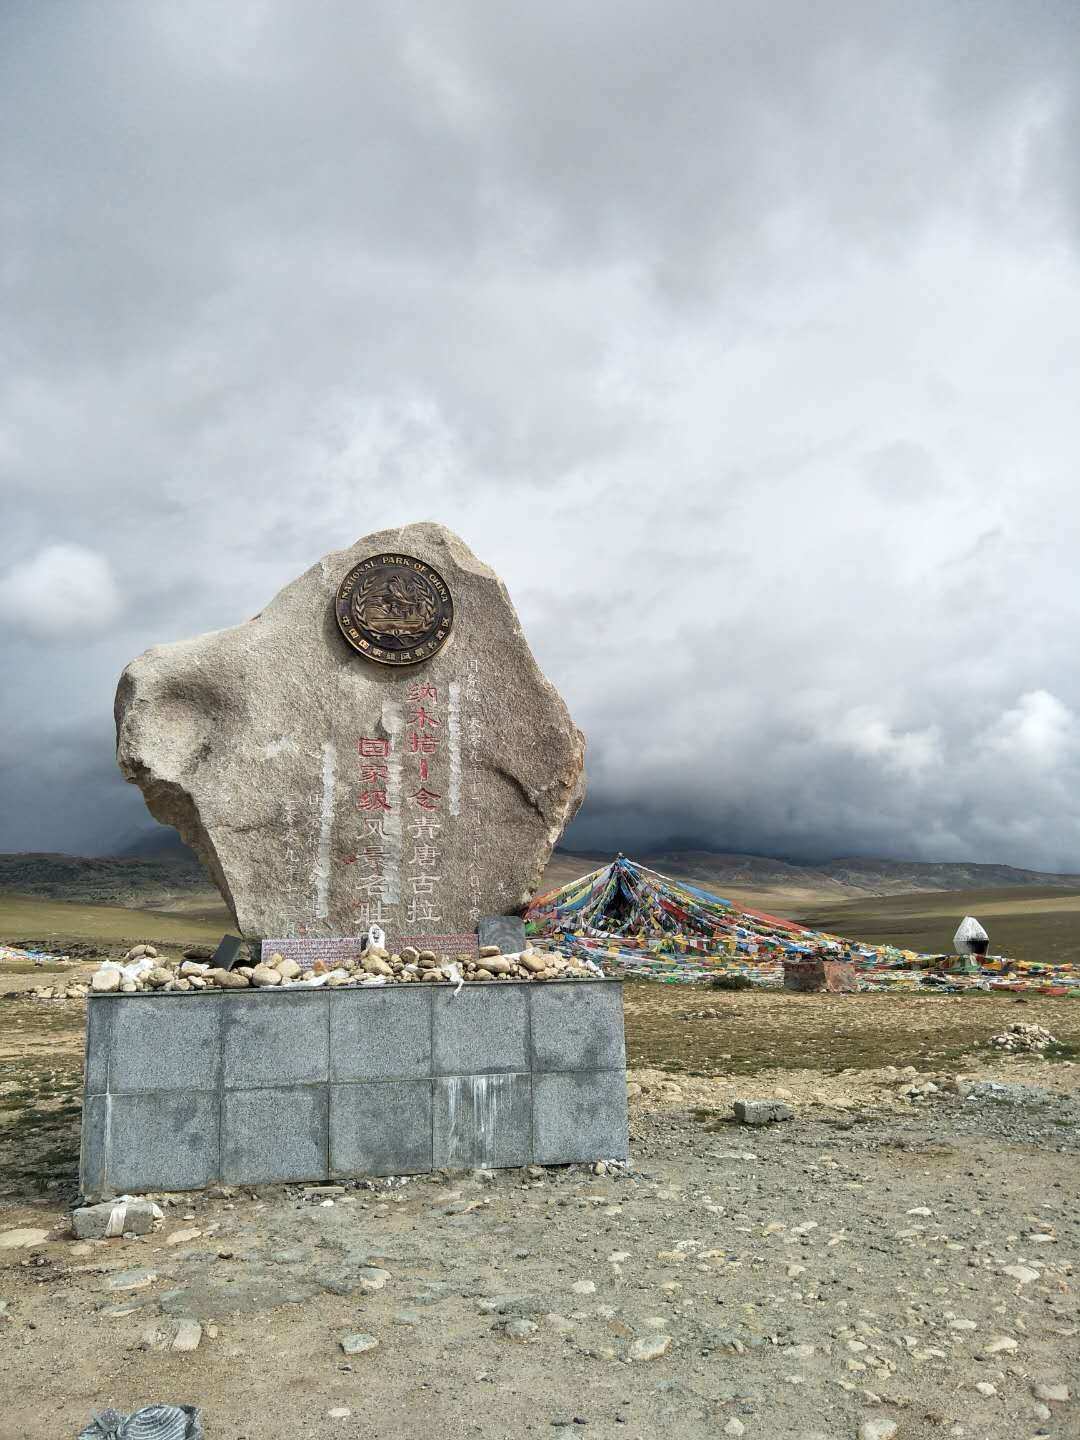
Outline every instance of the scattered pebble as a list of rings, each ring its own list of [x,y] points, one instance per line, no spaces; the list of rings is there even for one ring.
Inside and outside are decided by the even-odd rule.
[[[172,1349],[177,1352],[184,1353],[194,1352],[198,1347],[201,1341],[203,1332],[201,1324],[191,1319],[186,1319],[181,1321],[172,1343]]]
[[[1063,1403],[1070,1399],[1070,1390],[1064,1383],[1040,1383],[1034,1386],[1033,1393],[1036,1399],[1044,1402]]]
[[[0,1233],[0,1249],[24,1248],[39,1244],[46,1240],[49,1232],[47,1230],[32,1228],[16,1228]]]
[[[632,1343],[629,1350],[629,1358],[634,1361],[644,1362],[654,1360],[666,1354],[672,1343],[672,1336],[665,1334],[658,1334],[640,1338]]]
[[[998,1336],[991,1339],[978,1354],[979,1359],[991,1358],[1001,1354],[1015,1352],[1018,1348],[1018,1343],[1014,1338],[1005,1336]]]
[[[859,1430],[859,1440],[892,1440],[898,1429],[897,1422],[887,1417],[872,1417],[863,1421]]]
[[[147,1288],[157,1280],[157,1274],[149,1270],[133,1270],[120,1272],[109,1277],[106,1283],[106,1288],[112,1291],[127,1292]]]
[[[1027,1266],[1020,1264],[1015,1264],[1003,1267],[1002,1274],[1014,1279],[1022,1285],[1031,1283],[1039,1278],[1039,1272]]]
[[[346,1355],[353,1356],[361,1354],[376,1348],[380,1341],[373,1335],[362,1332],[357,1332],[344,1336],[339,1342],[342,1350]]]
[[[501,1328],[508,1338],[519,1341],[525,1340],[537,1332],[539,1327],[535,1322],[523,1317],[514,1317],[501,1324]]]

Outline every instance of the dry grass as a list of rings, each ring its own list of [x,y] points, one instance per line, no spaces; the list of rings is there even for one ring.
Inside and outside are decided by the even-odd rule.
[[[224,906],[197,900],[178,901],[163,909],[132,909],[120,906],[79,904],[3,893],[0,897],[0,943],[23,939],[45,942],[48,947],[62,952],[65,942],[80,941],[97,942],[105,947],[126,948],[141,941],[175,946],[216,943],[225,932],[233,928],[233,922]]]
[[[914,1065],[921,1070],[961,1068],[965,1058],[988,1051],[988,1038],[1017,1020],[1042,1024],[1068,1049],[1080,1047],[1080,1001],[974,993],[954,996],[897,994],[811,995],[757,991],[731,993],[694,986],[669,986],[629,981],[624,989],[629,1065],[704,1075],[749,1075],[768,1070],[809,1069],[832,1075],[843,1069]],[[697,1010],[715,1012],[715,1018],[685,1018]]]

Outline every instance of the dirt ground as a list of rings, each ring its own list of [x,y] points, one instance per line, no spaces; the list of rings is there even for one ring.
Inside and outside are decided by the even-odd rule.
[[[896,1423],[896,1438],[1080,1436],[1080,1318],[1075,1291],[1080,1125],[1080,1007],[1072,1001],[994,997],[790,996],[637,985],[626,986],[632,1134],[630,1167],[599,1175],[580,1167],[353,1184],[335,1191],[293,1185],[160,1197],[166,1218],[157,1234],[79,1243],[69,1232],[68,1210],[75,1199],[84,1004],[0,998],[0,1438],[72,1438],[95,1409],[171,1401],[201,1405],[209,1440],[383,1440],[427,1429],[439,1437],[548,1437],[587,1440],[744,1435],[749,1440],[854,1440],[868,1422]],[[1064,1043],[1051,1060],[998,1058],[985,1041],[1016,1018],[1041,1022]],[[729,1110],[734,1095],[787,1095],[796,1118],[767,1128],[737,1126]],[[964,1098],[954,1091],[957,1073],[1003,1080],[1006,1090]],[[183,1354],[170,1347],[185,1319],[202,1327],[197,1350]],[[355,1331],[374,1337],[375,1348],[347,1357],[339,1342]],[[13,1249],[6,1237],[21,1228],[46,1232]],[[933,1078],[939,1091],[912,1099],[904,1090]],[[3,972],[0,991],[18,992],[24,979]]]

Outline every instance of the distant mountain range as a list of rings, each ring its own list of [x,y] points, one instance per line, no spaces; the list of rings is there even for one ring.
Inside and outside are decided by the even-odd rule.
[[[218,895],[193,853],[171,851],[159,858],[124,857],[116,858],[79,857],[47,853],[0,854],[0,891],[87,904],[142,906],[161,904],[178,898],[204,894]]]
[[[1031,887],[1080,889],[1080,875],[1046,873],[999,865],[958,862],[928,862],[849,857],[816,864],[805,864],[766,857],[701,851],[668,851],[633,855],[634,860],[664,874],[692,881],[723,896],[726,887],[738,891],[813,892],[823,900],[917,892]],[[550,888],[565,884],[580,874],[610,862],[612,854],[595,852],[576,853],[555,851],[544,879]]]
[[[951,862],[938,863],[847,857],[813,865],[756,856],[693,851],[638,853],[633,859],[668,876],[689,880],[724,897],[725,889],[746,893],[788,894],[825,901],[904,893],[1034,887],[1080,890],[1080,875],[1044,873],[1007,866]],[[0,854],[0,891],[82,903],[147,906],[200,895],[218,896],[194,855],[176,842],[166,845],[139,845],[140,852],[110,859],[41,853]],[[555,852],[545,872],[542,889],[553,889],[614,859],[610,852]]]

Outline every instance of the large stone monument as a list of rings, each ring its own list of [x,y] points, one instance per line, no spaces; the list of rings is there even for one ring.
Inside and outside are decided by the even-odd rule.
[[[149,650],[125,669],[116,696],[118,760],[125,777],[139,785],[154,818],[174,827],[204,862],[245,936],[354,936],[376,923],[391,935],[471,932],[482,915],[514,912],[528,902],[555,843],[582,800],[584,742],[558,693],[536,666],[503,582],[445,527],[425,523],[379,532],[325,556],[244,625]]]
[[[628,1138],[621,986],[559,957],[492,952],[522,943],[522,923],[509,917],[529,900],[555,842],[582,799],[584,744],[561,699],[534,662],[502,582],[455,535],[435,524],[419,524],[374,535],[320,561],[245,625],[150,650],[125,669],[116,700],[119,763],[158,819],[176,827],[209,868],[245,936],[320,949],[378,926],[403,953],[382,960],[375,933],[358,972],[310,970],[280,953],[269,967],[176,980],[152,970],[156,994],[113,983],[89,1002],[80,1175],[83,1194],[94,1199],[132,1191],[423,1172],[445,1166],[553,1164],[627,1156]],[[437,937],[484,957],[480,965],[438,967],[436,953],[406,946]],[[478,952],[476,930],[483,918],[485,947]]]

